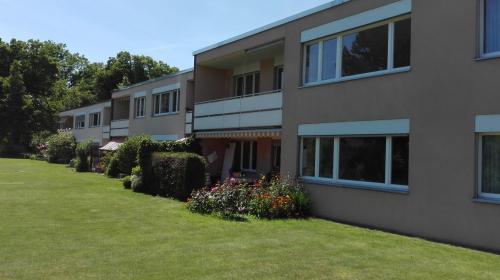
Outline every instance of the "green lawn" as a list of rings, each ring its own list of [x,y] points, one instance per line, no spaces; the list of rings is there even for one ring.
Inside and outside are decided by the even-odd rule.
[[[251,220],[244,222],[225,221],[190,213],[181,202],[147,196],[123,189],[120,181],[93,174],[78,174],[60,165],[28,160],[0,159],[0,279],[221,279],[225,278],[248,279],[295,279],[299,278],[330,279],[356,278],[371,279],[485,279],[500,278],[500,256],[431,242],[314,219],[302,220],[267,221]]]

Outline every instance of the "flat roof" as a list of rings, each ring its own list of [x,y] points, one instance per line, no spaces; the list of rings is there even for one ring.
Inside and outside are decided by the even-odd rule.
[[[197,50],[193,52],[193,56],[228,44],[259,33],[293,21],[310,15],[333,7],[345,3],[351,0],[334,0],[329,2],[308,10],[299,13],[285,18],[250,31],[236,36],[220,42],[201,49]]]
[[[103,103],[109,102],[113,99],[109,99],[101,101],[88,105],[79,107],[67,110],[61,111],[58,112],[60,113],[67,112],[80,109],[83,108],[84,108],[92,106]]]
[[[157,81],[172,77],[187,73],[194,71],[194,67],[192,68],[191,68],[180,71],[167,75],[152,79],[138,83],[130,85],[129,86],[111,91],[111,93],[113,93],[124,90],[139,86]]]

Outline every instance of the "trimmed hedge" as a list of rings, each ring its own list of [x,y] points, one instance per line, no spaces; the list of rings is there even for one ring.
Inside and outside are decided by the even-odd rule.
[[[141,139],[138,151],[138,162],[142,172],[142,183],[134,191],[147,193],[149,190],[148,186],[154,184],[153,179],[154,177],[151,156],[156,152],[175,152],[179,153],[184,152],[202,155],[201,151],[200,140],[196,139],[193,136],[191,137],[176,141],[156,141],[149,139]]]
[[[123,145],[118,149],[117,153],[117,157],[119,165],[120,171],[126,174],[131,174],[132,168],[137,167],[138,163],[137,159],[140,142],[141,140],[145,140],[150,139],[149,135],[142,134],[140,135],[135,135],[126,139]]]
[[[105,172],[107,176],[116,177],[120,172],[119,164],[116,153],[115,155],[112,156],[106,169]]]
[[[131,189],[131,176],[127,176],[123,178],[122,181],[123,185],[125,189]]]
[[[153,175],[152,182],[147,190],[149,194],[175,198],[182,201],[186,201],[190,196],[193,190],[204,188],[205,180],[206,162],[202,156],[191,153],[154,153],[152,156],[152,165]]]

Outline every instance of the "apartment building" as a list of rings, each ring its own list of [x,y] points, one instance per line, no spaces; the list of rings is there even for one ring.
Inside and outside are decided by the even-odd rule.
[[[500,99],[500,0],[413,1],[409,0],[337,0],[194,52],[194,132],[202,141],[205,156],[211,156],[208,169],[211,173],[229,174],[236,168],[250,174],[263,174],[275,170],[301,177],[307,190],[312,194],[315,214],[323,218],[456,244],[500,252],[500,222],[500,171],[500,108],[496,105]]]
[[[177,140],[192,135],[193,85],[193,68],[125,87],[113,91],[111,100],[71,110],[60,112],[59,131],[73,135],[77,142],[82,142],[90,136],[94,137],[94,146],[106,150],[116,150],[128,136],[144,134],[151,135],[152,139],[160,141]]]
[[[179,72],[126,87],[112,92],[112,118],[110,131],[110,135],[113,141],[122,141],[126,136],[139,135],[143,133],[151,136],[152,140],[163,141],[168,141],[181,139],[192,134],[193,83],[193,69],[188,69]]]

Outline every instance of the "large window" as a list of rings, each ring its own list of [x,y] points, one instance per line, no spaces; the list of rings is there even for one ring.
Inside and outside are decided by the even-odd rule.
[[[261,92],[260,91],[260,73],[258,72],[254,72],[256,73],[251,73],[243,75],[237,76],[235,78],[235,95],[238,96],[248,95]]]
[[[180,112],[179,111],[179,91],[174,91],[170,92],[162,93],[154,95],[154,115],[163,115]]]
[[[500,0],[480,0],[480,11],[480,56],[487,58],[487,57],[500,56]]]
[[[301,176],[306,178],[317,179],[327,182],[342,184],[350,184],[397,189],[408,189],[408,183],[409,135],[395,136],[376,136],[318,137],[302,137],[301,142]]]
[[[101,114],[100,112],[98,113],[94,113],[90,114],[90,127],[99,127],[100,125],[101,118]]]
[[[479,183],[478,195],[482,197],[500,199],[500,133],[481,133],[479,136],[479,150],[478,152],[479,158],[478,162],[479,176],[478,175]]]
[[[135,117],[138,118],[145,117],[145,97],[140,97],[142,98],[136,98],[135,101]]]
[[[255,172],[257,163],[257,141],[242,141],[240,142],[236,142],[234,159],[233,164],[233,170],[240,170],[248,172]]]
[[[410,66],[411,24],[411,18],[405,16],[397,19],[350,31],[307,43],[304,48],[303,83],[310,84],[340,80],[349,77],[353,78],[371,73],[383,73],[389,71]]]

